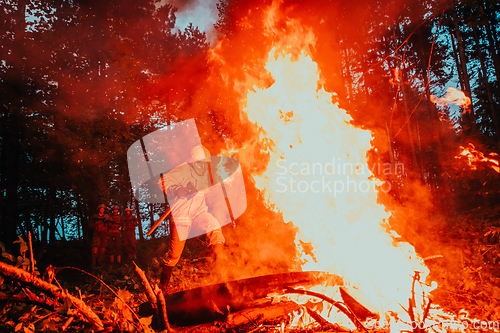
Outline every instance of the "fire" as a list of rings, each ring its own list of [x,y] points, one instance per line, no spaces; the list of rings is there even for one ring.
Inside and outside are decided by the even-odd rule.
[[[304,270],[319,270],[336,274],[343,277],[346,283],[366,294],[366,298],[381,315],[383,321],[389,310],[402,316],[407,315],[400,305],[408,306],[415,272],[418,272],[423,282],[429,271],[410,244],[397,242],[389,233],[390,228],[386,220],[391,216],[381,204],[377,203],[377,190],[388,190],[390,185],[375,178],[368,168],[366,153],[371,149],[372,132],[351,126],[352,117],[332,101],[336,94],[325,91],[317,64],[312,59],[310,49],[314,48],[315,38],[311,30],[303,28],[297,21],[287,20],[286,30],[278,31],[272,22],[278,15],[274,6],[266,17],[266,34],[274,40],[265,65],[266,73],[259,76],[272,76],[272,84],[265,84],[256,77],[246,73],[247,80],[236,85],[243,97],[242,105],[243,110],[250,121],[260,128],[260,140],[269,140],[269,162],[263,174],[254,176],[256,185],[264,194],[269,206],[282,213],[285,221],[291,221],[298,229],[296,244]],[[423,313],[423,304],[416,304]],[[416,282],[429,292],[428,287]]]
[[[487,158],[481,151],[476,150],[474,145],[470,142],[468,149],[460,145],[461,153],[454,158],[461,158],[462,156],[467,157],[468,163],[472,170],[477,170],[477,164],[481,162],[487,163],[487,165],[498,173],[500,173],[500,166],[498,159],[498,154],[494,153],[490,153]],[[496,159],[492,157],[496,157]]]
[[[320,71],[312,56],[316,41],[313,31],[301,25],[298,21],[283,17],[275,1],[264,17],[264,34],[270,42],[266,59],[252,59],[252,65],[244,65],[233,88],[241,95],[242,120],[248,119],[253,125],[257,134],[254,141],[247,142],[237,153],[240,162],[253,166],[254,161],[248,158],[250,150],[264,145],[270,157],[264,172],[253,175],[256,187],[262,192],[269,208],[279,212],[297,228],[296,248],[302,269],[328,272],[342,277],[349,288],[363,294],[370,311],[379,313],[378,327],[389,327],[391,331],[411,330],[412,321],[430,324],[429,309],[435,314],[441,312],[444,319],[453,318],[429,304],[426,295],[438,286],[424,284],[429,270],[410,244],[401,241],[387,223],[391,215],[377,200],[379,191],[390,191],[390,184],[377,179],[368,167],[367,152],[373,149],[371,142],[374,138],[370,131],[353,126],[351,115],[334,102],[336,94],[325,90]],[[356,327],[339,311],[331,311],[331,306],[323,306],[318,312],[329,321],[352,329]],[[340,300],[337,287],[321,291],[325,295]],[[312,301],[312,297],[300,295],[293,299],[302,304]],[[225,64],[216,48],[211,56],[213,60]],[[227,75],[235,68],[225,68],[220,75],[227,85]],[[291,324],[296,325],[304,314],[295,314]],[[279,19],[285,22],[277,28]],[[408,311],[410,297],[412,310]]]
[[[445,96],[441,98],[431,95],[431,102],[432,102],[439,106],[444,106],[450,104],[461,106],[465,109],[467,113],[471,104],[471,99],[465,95],[465,93],[459,90],[452,87],[448,87]]]

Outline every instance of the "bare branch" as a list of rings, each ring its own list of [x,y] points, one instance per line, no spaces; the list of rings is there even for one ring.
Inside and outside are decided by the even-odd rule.
[[[90,323],[99,330],[103,330],[104,326],[99,317],[81,300],[69,294],[67,290],[61,289],[45,281],[40,279],[34,275],[19,268],[0,262],[0,272],[6,276],[18,281],[26,283],[50,293],[53,297],[65,300],[67,299],[71,301],[75,308],[81,315],[84,320]]]

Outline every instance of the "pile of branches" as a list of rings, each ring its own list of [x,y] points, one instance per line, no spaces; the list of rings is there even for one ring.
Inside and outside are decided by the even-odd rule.
[[[374,313],[368,313],[366,308],[356,308],[359,304],[341,289],[342,303],[319,293],[284,286],[272,297],[265,296],[253,298],[234,312],[229,308],[218,308],[214,301],[210,299],[203,300],[212,305],[208,307],[216,320],[194,326],[172,328],[168,321],[166,295],[154,284],[150,283],[145,273],[134,262],[134,272],[144,292],[133,294],[126,290],[113,288],[97,277],[78,268],[73,268],[95,278],[99,283],[110,291],[113,296],[82,295],[79,288],[75,296],[60,285],[56,278],[56,268],[49,266],[41,277],[34,264],[33,256],[26,258],[26,252],[32,253],[30,241],[27,245],[20,237],[21,255],[15,258],[3,252],[3,257],[8,258],[13,264],[0,262],[0,303],[2,310],[0,317],[0,331],[21,332],[29,333],[37,331],[82,332],[99,331],[142,332],[146,333],[163,332],[308,332],[351,332],[346,328],[329,322],[317,312],[314,303],[299,304],[284,296],[295,294],[307,295],[321,302],[326,302],[330,308],[342,313],[352,322],[359,332],[369,332],[362,323],[368,318],[373,317]],[[416,320],[413,315],[415,293],[412,289],[412,294],[407,311],[412,319]],[[296,326],[290,325],[292,319],[308,317],[308,322]],[[430,306],[429,301],[423,320],[424,322]],[[415,275],[414,284],[419,279]]]
[[[190,327],[178,327],[174,329],[169,325],[165,298],[162,292],[156,285],[152,287],[143,271],[135,264],[135,271],[144,289],[147,300],[135,299],[132,294],[125,290],[114,291],[101,281],[115,296],[114,300],[100,300],[84,295],[73,296],[68,290],[62,288],[50,272],[41,277],[36,274],[0,261],[0,272],[4,278],[2,285],[4,290],[0,297],[4,311],[9,308],[13,310],[16,304],[24,304],[17,309],[25,312],[15,321],[2,319],[1,327],[7,331],[20,332],[51,331],[105,331],[138,332],[150,333],[163,331],[170,332],[270,332],[283,331],[290,318],[291,314],[305,311],[318,322],[306,331],[326,330],[335,331],[350,331],[346,329],[328,322],[310,308],[288,300],[279,301],[273,298],[258,300],[246,309],[225,315],[223,320]],[[302,293],[303,291],[289,288],[287,293]],[[213,311],[223,314],[214,304]]]

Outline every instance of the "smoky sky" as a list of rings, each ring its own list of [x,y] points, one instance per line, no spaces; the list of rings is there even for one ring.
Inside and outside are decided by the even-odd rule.
[[[216,37],[214,26],[213,26],[217,20],[218,16],[218,12],[216,4],[219,0],[161,0],[160,5],[170,4],[177,8],[176,17],[176,24],[175,28],[182,31],[191,23],[201,31],[206,33],[208,42],[214,46]]]

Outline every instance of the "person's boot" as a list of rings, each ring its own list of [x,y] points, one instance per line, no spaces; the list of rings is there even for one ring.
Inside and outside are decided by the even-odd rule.
[[[164,295],[166,295],[166,290],[170,281],[172,274],[173,266],[169,266],[165,264],[163,264],[161,273],[160,278],[159,288],[161,289]]]
[[[117,258],[117,264],[120,265],[121,265],[121,255],[118,255]]]
[[[212,275],[214,278],[216,283],[224,282],[223,281],[225,277],[224,256],[224,244],[222,243],[217,243],[211,246],[212,254],[212,269],[213,273]]]

